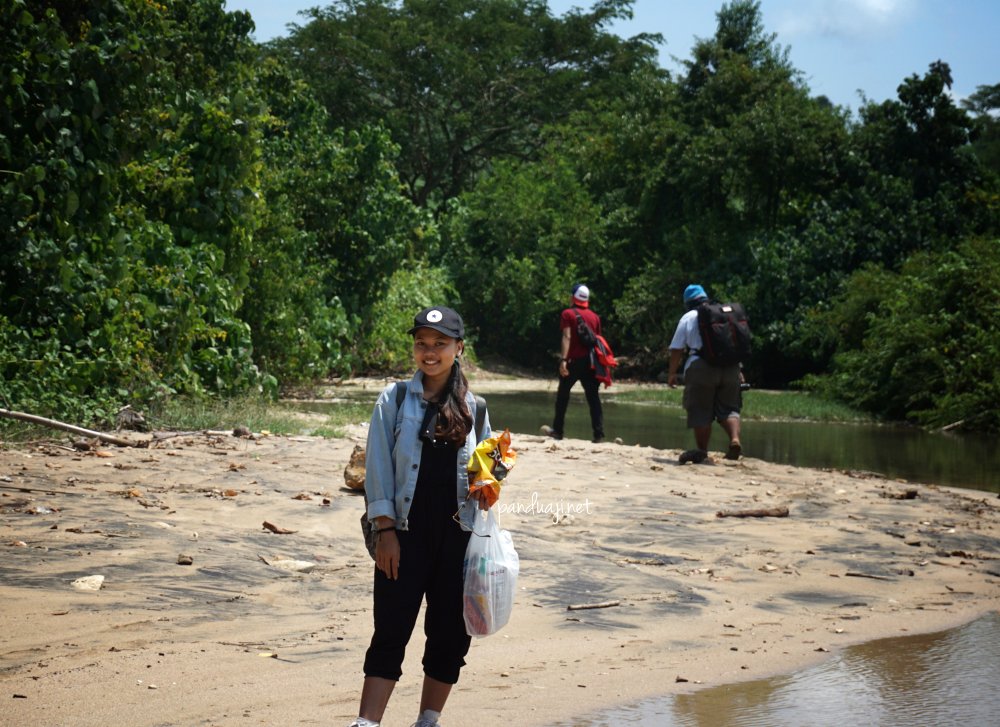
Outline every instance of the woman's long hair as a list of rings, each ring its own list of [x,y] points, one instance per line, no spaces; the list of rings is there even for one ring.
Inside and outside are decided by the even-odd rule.
[[[438,403],[439,409],[438,425],[435,438],[460,446],[464,443],[473,426],[473,419],[465,400],[468,389],[468,382],[456,357],[451,372]]]

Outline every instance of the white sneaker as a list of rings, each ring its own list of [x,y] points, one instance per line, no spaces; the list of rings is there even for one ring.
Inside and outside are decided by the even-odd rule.
[[[438,721],[438,717],[440,716],[440,712],[439,712],[428,709],[422,712],[415,723],[410,727],[441,727]]]
[[[380,727],[380,723],[371,721],[365,718],[358,717],[347,727]]]

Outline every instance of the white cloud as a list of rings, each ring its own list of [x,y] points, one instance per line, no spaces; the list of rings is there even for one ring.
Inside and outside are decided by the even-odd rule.
[[[795,37],[818,35],[847,39],[868,38],[899,26],[913,14],[917,0],[800,0],[787,4],[783,3],[775,19],[780,39],[789,40]]]

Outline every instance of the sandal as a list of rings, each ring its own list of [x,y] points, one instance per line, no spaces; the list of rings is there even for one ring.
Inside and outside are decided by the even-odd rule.
[[[728,450],[725,456],[726,460],[739,460],[742,454],[742,450],[740,442],[732,442],[729,446]]]
[[[691,462],[695,464],[699,464],[703,462],[707,459],[708,455],[707,451],[699,449],[693,449],[685,451],[681,454],[678,461],[682,465]]]

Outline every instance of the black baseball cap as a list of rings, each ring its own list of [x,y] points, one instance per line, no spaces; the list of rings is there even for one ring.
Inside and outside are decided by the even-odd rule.
[[[430,328],[450,337],[458,339],[464,339],[464,324],[460,315],[453,309],[441,306],[435,306],[423,309],[415,316],[413,328],[409,329],[408,334],[412,335],[420,328]]]

